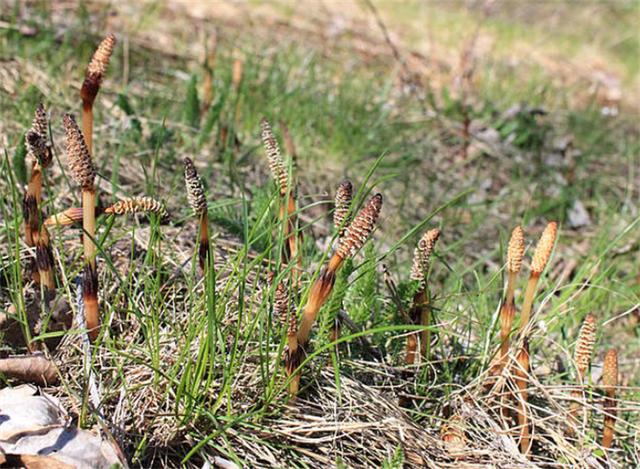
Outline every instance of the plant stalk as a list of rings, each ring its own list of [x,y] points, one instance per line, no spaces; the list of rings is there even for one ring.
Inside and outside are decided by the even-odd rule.
[[[85,312],[85,318],[89,336],[92,342],[96,339],[98,335],[100,324],[98,294],[98,280],[96,262],[96,253],[95,236],[96,230],[95,207],[96,194],[94,190],[89,190],[83,189],[82,194],[83,224],[83,241],[85,266],[83,280],[83,293]]]

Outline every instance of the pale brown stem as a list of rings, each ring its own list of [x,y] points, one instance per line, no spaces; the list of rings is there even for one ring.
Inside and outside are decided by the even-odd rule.
[[[96,194],[94,190],[83,190],[82,195],[83,223],[83,232],[84,230],[83,242],[85,261],[95,267],[95,257],[96,253],[95,236],[96,229],[95,206]]]
[[[602,446],[607,449],[611,448],[614,439],[615,429],[615,421],[617,413],[616,408],[615,390],[607,391],[607,395],[604,400],[604,410],[605,414],[604,421],[604,425],[602,442]]]
[[[522,308],[519,331],[521,333],[525,330],[529,323],[531,317],[531,313],[533,304],[540,275],[532,272],[527,283],[527,287],[525,292],[525,296]]]
[[[82,130],[87,148],[89,152],[89,154],[93,154],[92,142],[93,128],[93,103],[84,103],[82,110]]]
[[[507,287],[505,297],[505,303],[511,303],[514,301],[515,291],[515,286],[517,277],[517,273],[513,272],[509,272],[507,280]]]
[[[499,368],[498,373],[500,373],[506,364],[510,346],[510,336],[513,325],[515,314],[515,305],[512,298],[509,302],[506,298],[501,307],[500,314],[501,342]]]
[[[287,363],[286,366],[287,373],[290,377],[298,365],[298,360],[293,359],[299,354],[298,347],[298,340],[295,334],[288,334],[288,344],[289,356],[288,360],[293,360],[293,362]],[[300,373],[298,372],[292,377],[288,387],[289,394],[293,396],[297,395],[299,390],[300,380]]]

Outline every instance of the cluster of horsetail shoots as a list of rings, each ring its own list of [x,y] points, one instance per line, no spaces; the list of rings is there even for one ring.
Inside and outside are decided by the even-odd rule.
[[[53,159],[51,146],[48,137],[48,121],[45,107],[40,103],[36,109],[31,127],[26,134],[25,141],[28,154],[32,160],[31,176],[23,200],[23,207],[25,238],[27,245],[36,248],[35,269],[33,273],[34,280],[44,287],[46,301],[55,290],[55,279],[53,269],[53,256],[51,250],[48,229],[41,222],[42,188],[43,172],[45,168],[49,167]]]
[[[507,283],[506,290],[499,313],[501,340],[501,346],[497,372],[500,373],[506,364],[510,343],[510,336],[513,325],[516,310],[514,301],[516,280],[521,269],[525,246],[524,241],[524,233],[521,227],[518,226],[513,229],[508,246],[507,253]]]
[[[529,323],[533,304],[540,276],[544,270],[553,250],[557,234],[557,222],[549,222],[545,228],[535,249],[530,266],[531,271],[526,290],[521,313],[520,328],[521,333],[525,330]]]
[[[311,330],[321,308],[331,294],[335,280],[337,271],[346,259],[351,257],[362,248],[374,229],[382,207],[382,195],[376,193],[360,211],[350,225],[346,235],[340,241],[334,254],[312,285],[302,315],[295,339],[289,334],[289,346],[287,352],[287,363],[292,364],[300,363],[304,349],[308,344]],[[297,393],[299,386],[299,376],[295,376],[290,382],[289,392],[293,395]],[[297,368],[290,365],[286,367],[289,375]],[[293,332],[294,327],[290,326],[289,332]]]
[[[302,243],[302,234],[297,228],[297,224],[295,191],[289,177],[289,173],[281,155],[280,149],[269,122],[263,117],[260,122],[261,130],[261,137],[266,154],[270,170],[278,188],[281,200],[279,211],[279,219],[284,222],[285,249],[283,253],[283,260],[286,262],[295,261],[298,267],[301,267],[302,260],[300,254],[300,247]]]
[[[557,237],[557,222],[549,222],[545,228],[538,242],[533,255],[530,268],[530,275],[527,286],[520,319],[520,332],[522,336],[522,344],[516,354],[517,366],[515,370],[515,380],[519,393],[517,413],[518,424],[520,428],[520,449],[523,454],[528,454],[531,447],[531,440],[526,405],[528,398],[528,375],[530,371],[530,359],[529,342],[526,333],[526,329],[529,323],[532,308],[539,279],[549,260]]]
[[[591,360],[596,339],[596,320],[594,315],[590,314],[585,317],[579,333],[578,339],[576,343],[574,354],[574,359],[576,366],[576,378],[577,384],[580,388],[585,383],[587,374]],[[572,402],[570,409],[570,414],[572,418],[576,418],[580,406],[579,402]],[[582,400],[582,391],[578,388],[571,395],[578,400]]]
[[[339,242],[338,247],[326,266],[322,270],[312,286],[304,310],[298,333],[298,343],[304,347],[308,342],[311,329],[319,311],[331,292],[335,279],[335,274],[345,260],[351,257],[360,250],[370,236],[374,229],[382,207],[382,194],[375,194],[359,212],[350,225],[345,236]]]
[[[414,364],[416,359],[418,340],[418,333],[420,337],[420,352],[422,356],[426,356],[427,347],[431,340],[430,331],[427,329],[431,321],[431,314],[429,303],[429,294],[427,286],[427,275],[429,268],[431,257],[437,241],[441,235],[439,229],[431,229],[424,233],[415,249],[414,254],[410,278],[419,285],[414,296],[409,314],[411,321],[415,324],[419,324],[425,327],[425,330],[408,335],[406,344],[405,363],[409,365]]]
[[[82,128],[88,150],[91,154],[93,150],[93,106],[97,95],[106,74],[107,68],[116,43],[115,35],[109,33],[101,42],[92,57],[86,70],[85,77],[81,87],[80,94],[83,106],[82,111]]]
[[[198,255],[200,267],[204,273],[210,258],[208,207],[203,184],[193,163],[190,158],[184,158],[184,174],[188,201],[194,213],[199,220],[199,232]]]
[[[96,175],[96,171],[88,148],[82,133],[73,117],[66,113],[63,117],[63,125],[65,130],[68,165],[72,178],[82,189],[83,235],[84,261],[85,265],[83,275],[83,295],[86,324],[91,340],[97,338],[100,322],[98,300],[98,279],[96,263],[96,247],[95,242],[96,224],[95,209],[96,193],[94,184]]]
[[[611,448],[614,439],[615,427],[615,421],[617,413],[616,396],[616,388],[618,385],[618,355],[616,349],[609,349],[605,355],[603,369],[603,382],[605,395],[604,402],[604,426],[602,442],[602,446],[607,449]]]

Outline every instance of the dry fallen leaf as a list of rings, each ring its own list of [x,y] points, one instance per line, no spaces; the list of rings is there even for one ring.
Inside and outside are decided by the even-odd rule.
[[[11,357],[0,359],[0,372],[10,378],[24,382],[33,383],[42,386],[52,385],[57,383],[58,379],[57,370],[53,362],[49,360],[41,354],[35,354],[33,355]]]
[[[24,385],[0,390],[0,452],[6,463],[14,466],[18,465],[32,469],[47,468],[60,469],[64,468],[85,469],[95,468],[106,469],[113,467],[127,467],[126,462],[119,458],[119,449],[108,441],[89,431],[66,425],[64,417],[65,413],[56,399],[45,394],[39,394],[38,389],[30,385]]]

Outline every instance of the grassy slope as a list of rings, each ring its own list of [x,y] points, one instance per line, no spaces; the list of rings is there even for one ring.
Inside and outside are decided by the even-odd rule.
[[[481,61],[476,71],[471,115],[478,124],[496,129],[501,137],[488,151],[472,153],[470,161],[457,159],[461,142],[455,130],[463,115],[450,85],[433,89],[438,115],[425,118],[414,99],[399,96],[388,64],[327,59],[319,49],[286,41],[266,50],[250,41],[231,47],[236,32],[223,30],[216,72],[216,100],[201,120],[187,98],[190,79],[201,84],[202,70],[193,59],[155,54],[132,39],[127,57],[117,53],[97,109],[96,154],[106,200],[144,192],[166,200],[172,214],[172,227],[162,228],[144,221],[106,221],[101,233],[107,233],[102,279],[105,317],[112,318],[112,335],[103,337],[99,357],[112,365],[104,377],[105,414],[124,405],[128,455],[144,464],[152,455],[173,460],[184,457],[193,440],[206,444],[194,449],[194,455],[206,450],[242,460],[235,435],[259,426],[262,416],[279,413],[281,377],[272,371],[282,343],[269,337],[280,334],[269,319],[268,295],[259,294],[255,274],[264,271],[264,260],[278,259],[273,192],[257,137],[260,116],[287,122],[298,148],[304,221],[314,221],[317,242],[326,242],[325,205],[319,204],[345,174],[361,188],[364,176],[379,155],[386,154],[370,181],[387,196],[381,227],[368,258],[383,256],[397,282],[408,278],[408,259],[421,229],[415,225],[440,206],[453,202],[425,226],[440,226],[444,232],[431,278],[440,336],[435,353],[444,363],[435,392],[426,373],[411,391],[427,398],[412,414],[418,419],[436,424],[439,397],[474,379],[496,345],[495,309],[501,292],[501,259],[508,232],[516,222],[526,227],[528,243],[533,243],[546,219],[557,219],[564,225],[550,276],[545,277],[540,294],[545,331],[534,339],[534,367],[551,369],[541,380],[551,385],[566,382],[570,367],[569,353],[582,317],[593,311],[608,326],[601,328],[596,363],[613,344],[621,349],[621,370],[628,386],[640,385],[633,307],[638,308],[638,141],[633,116],[602,117],[598,104],[569,99],[544,69],[514,80],[499,53]],[[2,142],[16,178],[21,174],[17,147],[39,99],[54,111],[53,135],[61,165],[48,179],[50,213],[76,201],[77,191],[60,170],[65,168],[59,121],[61,112],[79,109],[76,87],[95,42],[80,13],[64,31],[33,13],[40,33],[29,38],[7,28],[1,31],[2,69],[11,72],[0,93]],[[214,295],[212,285],[197,284],[193,271],[178,269],[190,252],[194,227],[182,195],[181,156],[193,154],[209,187],[212,217],[222,253],[216,263],[225,278]],[[378,271],[367,263],[361,265],[345,300],[346,310],[361,327],[380,330],[370,338],[396,364],[404,343],[390,325],[401,325]],[[16,254],[26,255],[19,241],[19,189],[5,178],[1,191],[13,196],[2,199],[2,297],[6,306],[14,301],[19,282]],[[75,232],[54,236],[67,296],[73,298],[72,280],[80,266]],[[73,377],[81,359],[69,351],[67,399],[82,403],[83,388]],[[576,230],[567,225],[567,214],[578,200],[588,208],[592,224]],[[526,112],[506,117],[503,112],[519,101],[546,107],[550,114],[533,120]],[[163,10],[150,8],[134,22],[131,33],[152,31]],[[576,152],[568,159],[553,157],[552,139],[571,135]],[[238,94],[230,87],[232,55],[244,59],[244,78]],[[304,258],[311,277],[323,254],[308,235]],[[242,141],[240,147],[222,150],[217,135],[223,124]],[[150,451],[174,439],[176,421],[187,436],[172,450]],[[511,34],[499,16],[487,28],[505,42]],[[619,58],[631,84],[637,68],[625,53]],[[186,52],[192,36],[172,38],[174,49]],[[125,269],[119,270],[112,242],[123,252]],[[446,13],[463,25],[467,14],[454,9]],[[568,278],[558,280],[561,269],[575,260]],[[619,427],[623,432],[637,431],[637,422]],[[628,392],[625,399],[638,402],[637,388]],[[136,416],[141,401],[150,408]],[[127,269],[127,258],[135,258],[135,268]],[[274,449],[287,449],[286,443],[274,442]]]

